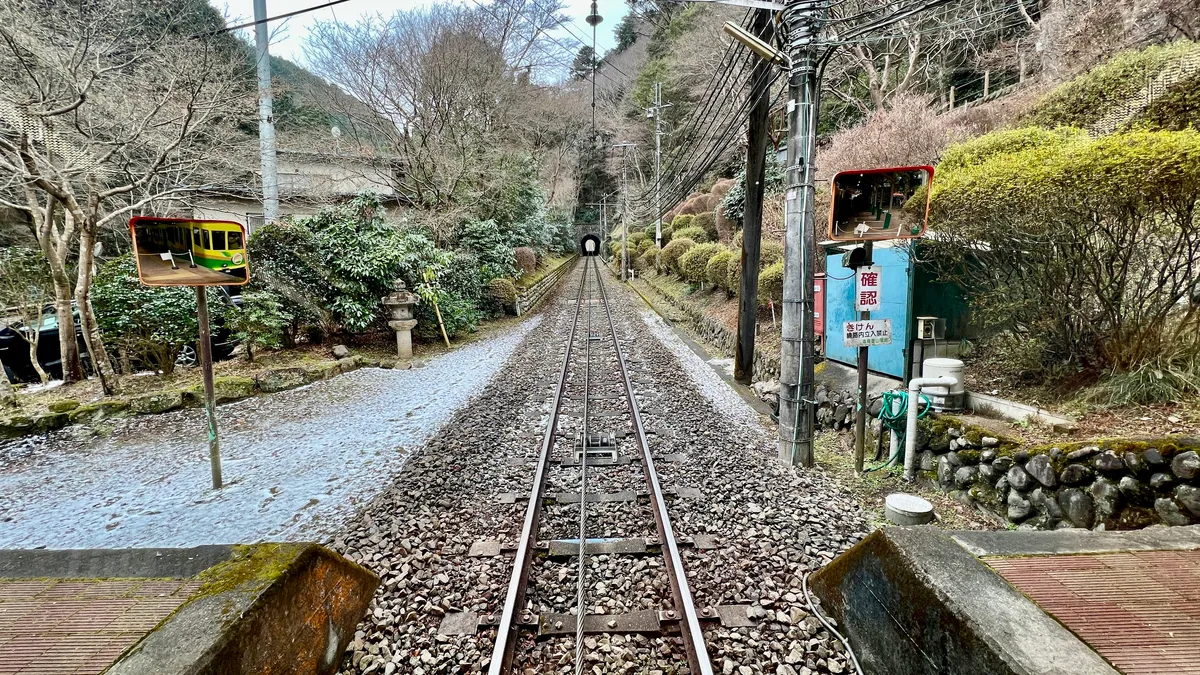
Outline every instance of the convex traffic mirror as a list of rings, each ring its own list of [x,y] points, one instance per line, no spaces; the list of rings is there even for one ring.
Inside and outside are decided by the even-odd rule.
[[[830,239],[840,241],[856,241],[916,238],[924,234],[928,220],[930,187],[933,176],[933,168],[928,166],[916,166],[839,172],[832,180],[832,198],[829,229]]]

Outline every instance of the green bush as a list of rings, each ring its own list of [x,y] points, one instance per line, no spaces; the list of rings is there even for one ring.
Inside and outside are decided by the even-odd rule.
[[[505,278],[497,278],[491,280],[488,285],[488,291],[490,300],[497,313],[515,312],[516,301],[517,297],[517,290],[513,280]]]
[[[707,232],[702,228],[694,226],[676,229],[673,235],[677,238],[685,238],[697,243],[706,243],[710,241]]]
[[[732,248],[738,249],[742,248],[743,238],[743,229],[738,229],[734,234],[732,238],[731,243]]]
[[[725,217],[734,222],[739,230],[744,215],[745,185],[746,179],[744,165],[740,172],[735,177],[733,185],[723,198],[721,202],[721,207],[724,211]],[[765,172],[765,181],[764,196],[770,196],[780,194],[783,190],[785,176],[784,170],[772,152],[768,157]]]
[[[973,318],[979,325],[1012,327],[1019,339],[1045,345],[1038,353],[1044,378],[1138,372],[1161,354],[1178,351],[1180,336],[1200,333],[1200,315],[1187,309],[1189,297],[1195,293],[1197,262],[1200,258],[1200,131],[1135,131],[1094,138],[1075,133],[1052,143],[1029,146],[940,170],[933,188],[931,223],[943,237],[929,247],[929,259],[936,264],[941,278],[968,289]]]
[[[148,366],[167,374],[172,373],[178,356],[184,346],[195,344],[198,339],[195,293],[192,288],[176,287],[149,287],[140,283],[133,254],[126,254],[102,264],[95,274],[91,294],[95,316],[106,343],[114,345]],[[210,315],[217,317],[222,316],[225,306],[215,290],[208,290]]]
[[[708,262],[715,254],[724,249],[724,246],[718,243],[698,243],[680,256],[678,263],[680,274],[685,280],[693,283],[700,284],[704,281]]]
[[[723,248],[710,258],[705,270],[705,277],[709,283],[716,287],[724,288],[728,291],[737,289],[729,289],[728,268],[730,259],[735,255],[734,251],[727,248]],[[740,250],[736,253],[740,256]]]
[[[675,216],[671,222],[671,228],[676,234],[680,230],[691,226],[695,216],[688,214],[681,214],[676,216]]]
[[[287,312],[280,297],[269,290],[249,290],[242,294],[242,303],[240,307],[228,308],[225,321],[234,338],[245,346],[247,360],[253,362],[255,348],[278,349],[284,345],[284,334],[293,317]]]
[[[769,301],[773,301],[777,307],[782,299],[784,271],[784,262],[780,260],[762,268],[759,277],[758,302],[761,305],[766,305]]]
[[[1122,105],[1145,87],[1147,81],[1182,59],[1200,53],[1200,43],[1183,40],[1170,44],[1153,46],[1143,50],[1118,53],[1103,64],[1057,87],[1038,102],[1026,121],[1044,127],[1053,128],[1061,126],[1088,127],[1096,123],[1109,111]]]
[[[1138,123],[1152,129],[1180,131],[1190,126],[1200,128],[1200,73],[1173,84],[1160,96],[1153,101],[1141,115]]]
[[[662,242],[664,246],[670,241],[673,231],[672,224],[665,221],[662,225]],[[656,224],[652,222],[645,227],[644,232],[647,240],[654,244],[656,233]]]
[[[660,251],[658,247],[651,244],[637,259],[635,267],[638,271],[643,271],[656,270],[658,265],[658,258]]]
[[[467,221],[459,227],[458,238],[459,245],[477,255],[482,276],[481,281],[485,282],[497,277],[517,277],[517,272],[515,248],[509,243],[509,238],[502,232],[496,221],[492,220]]]
[[[704,212],[696,215],[690,226],[702,228],[707,236],[707,241],[715,242],[719,240],[716,224],[716,218],[714,212]]]
[[[662,250],[658,257],[658,266],[661,271],[669,271],[677,274],[681,274],[678,267],[678,260],[683,254],[696,245],[693,240],[686,238],[675,238],[667,245]]]
[[[768,240],[761,242],[759,262],[760,278],[762,270],[775,263],[783,260],[784,256],[783,246],[777,242]],[[741,250],[740,247],[728,262],[727,275],[727,289],[732,293],[737,293],[740,287],[741,274],[742,270],[741,263]]]

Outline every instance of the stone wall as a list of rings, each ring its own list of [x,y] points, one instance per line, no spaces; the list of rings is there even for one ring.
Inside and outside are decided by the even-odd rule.
[[[654,289],[657,296],[685,314],[689,318],[691,330],[703,341],[717,348],[726,356],[733,356],[736,340],[735,332],[717,320],[707,316],[699,305],[684,298],[675,298],[659,290],[655,285],[652,277],[639,277]],[[753,381],[765,381],[778,380],[780,367],[778,354],[764,352],[756,349],[754,356]]]
[[[1156,524],[1184,525],[1200,522],[1200,438],[1178,437],[1102,439],[1023,448],[1013,439],[963,424],[960,420],[946,415],[921,422],[918,440],[920,468],[924,476],[964,503],[977,504],[1024,528],[1053,528],[1136,529]]]
[[[0,414],[0,439],[13,438],[53,431],[74,424],[92,424],[109,418],[163,413],[185,407],[203,407],[203,385],[196,385],[189,388],[147,393],[129,397],[110,397],[89,404],[71,400],[56,401],[49,404],[47,412],[20,412],[5,416]],[[214,379],[215,398],[218,403],[230,402],[257,395],[292,389],[368,366],[389,368],[411,367],[411,363],[392,360],[372,360],[362,356],[349,356],[335,360],[308,364],[301,366],[270,369],[251,377],[235,376],[221,376]]]

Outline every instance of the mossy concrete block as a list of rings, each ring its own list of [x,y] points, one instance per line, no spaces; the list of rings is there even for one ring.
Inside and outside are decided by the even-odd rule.
[[[69,413],[69,421],[73,424],[85,424],[119,416],[130,409],[130,402],[123,398],[112,398],[79,406]]]
[[[184,403],[183,391],[168,391],[141,395],[129,399],[130,408],[137,414],[157,414],[181,408]]]
[[[263,393],[273,393],[297,388],[311,382],[303,368],[282,368],[269,371],[258,376],[257,381],[258,390]]]
[[[1096,653],[943,531],[930,526],[881,528],[871,534],[809,578],[809,587],[854,647],[864,672],[894,675],[920,675],[931,672],[1007,675],[1069,672],[1075,675],[1116,675],[1116,671]]]
[[[340,371],[338,362],[320,362],[322,363],[312,364],[302,367],[310,382],[327,379],[336,376]]]
[[[49,403],[47,407],[51,412],[62,413],[68,413],[80,407],[80,402],[72,399],[64,399]]]
[[[35,432],[36,428],[35,418],[23,415],[16,415],[5,418],[0,418],[0,438],[17,438]]]
[[[51,412],[38,415],[35,419],[35,425],[36,431],[43,433],[59,429],[69,424],[69,417],[68,413],[62,412]]]
[[[258,384],[254,378],[239,376],[222,376],[214,379],[214,398],[217,403],[224,403],[252,397],[258,392]],[[185,404],[191,407],[201,407],[204,403],[204,389],[202,384],[191,387],[183,392]]]
[[[340,372],[345,373],[353,371],[370,365],[370,359],[360,355],[356,355],[339,359],[336,363]]]
[[[199,574],[205,584],[188,602],[143,639],[105,672],[110,675],[216,675],[296,672],[328,675],[335,673],[380,580],[374,574],[320,545],[302,544],[262,544],[232,547],[232,557]]]
[[[150,630],[133,628],[135,633],[147,632],[133,645],[103,672],[120,675],[249,675],[295,673],[329,675],[336,672],[357,625],[367,609],[379,581],[374,574],[320,545],[309,543],[266,543],[247,546],[208,545],[185,549],[0,550],[0,579],[71,579],[75,580],[148,579],[201,582],[172,615]],[[76,601],[87,613],[88,599]]]

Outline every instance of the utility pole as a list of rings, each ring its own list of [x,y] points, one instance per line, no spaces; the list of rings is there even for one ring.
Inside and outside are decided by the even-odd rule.
[[[276,158],[276,142],[273,118],[273,100],[271,88],[271,72],[268,41],[269,34],[267,21],[266,0],[252,0],[255,20],[255,34],[259,105],[260,166],[262,177],[263,209],[264,224],[274,222],[279,216],[278,176]]]
[[[621,242],[621,280],[625,282],[628,278],[628,257],[627,240],[629,215],[627,170],[628,164],[628,150],[637,146],[633,143],[621,143],[611,146],[615,149],[621,149],[621,223],[622,227]]]
[[[586,22],[592,27],[592,48],[593,50],[591,60],[591,103],[592,125],[592,141],[595,142],[596,138],[596,75],[598,67],[598,61],[596,49],[596,26],[604,20],[598,13],[597,0],[592,0],[590,8],[590,13],[586,18]]]
[[[773,65],[765,59],[756,59],[750,78],[755,87],[750,94],[752,103],[748,122],[744,212],[742,232],[741,267],[743,271],[739,284],[738,326],[735,340],[734,379],[748,385],[753,379],[757,316],[758,277],[760,268],[761,229],[765,184],[765,173],[770,103],[768,93],[769,72]],[[772,11],[757,8],[752,25],[753,35],[769,44],[773,33]]]
[[[813,465],[813,418],[815,342],[814,319],[814,168],[818,76],[813,42],[820,28],[820,16],[824,0],[793,0],[788,2],[784,20],[788,29],[788,55],[790,59],[788,98],[789,133],[786,175],[785,258],[783,293],[779,420],[779,457],[788,464]]]
[[[655,123],[655,188],[654,209],[656,216],[655,245],[661,249],[662,245],[662,238],[661,179],[661,140],[664,133],[662,122],[662,116],[661,111],[672,104],[662,104],[661,93],[661,82],[654,82],[654,106],[647,112],[654,117]]]

